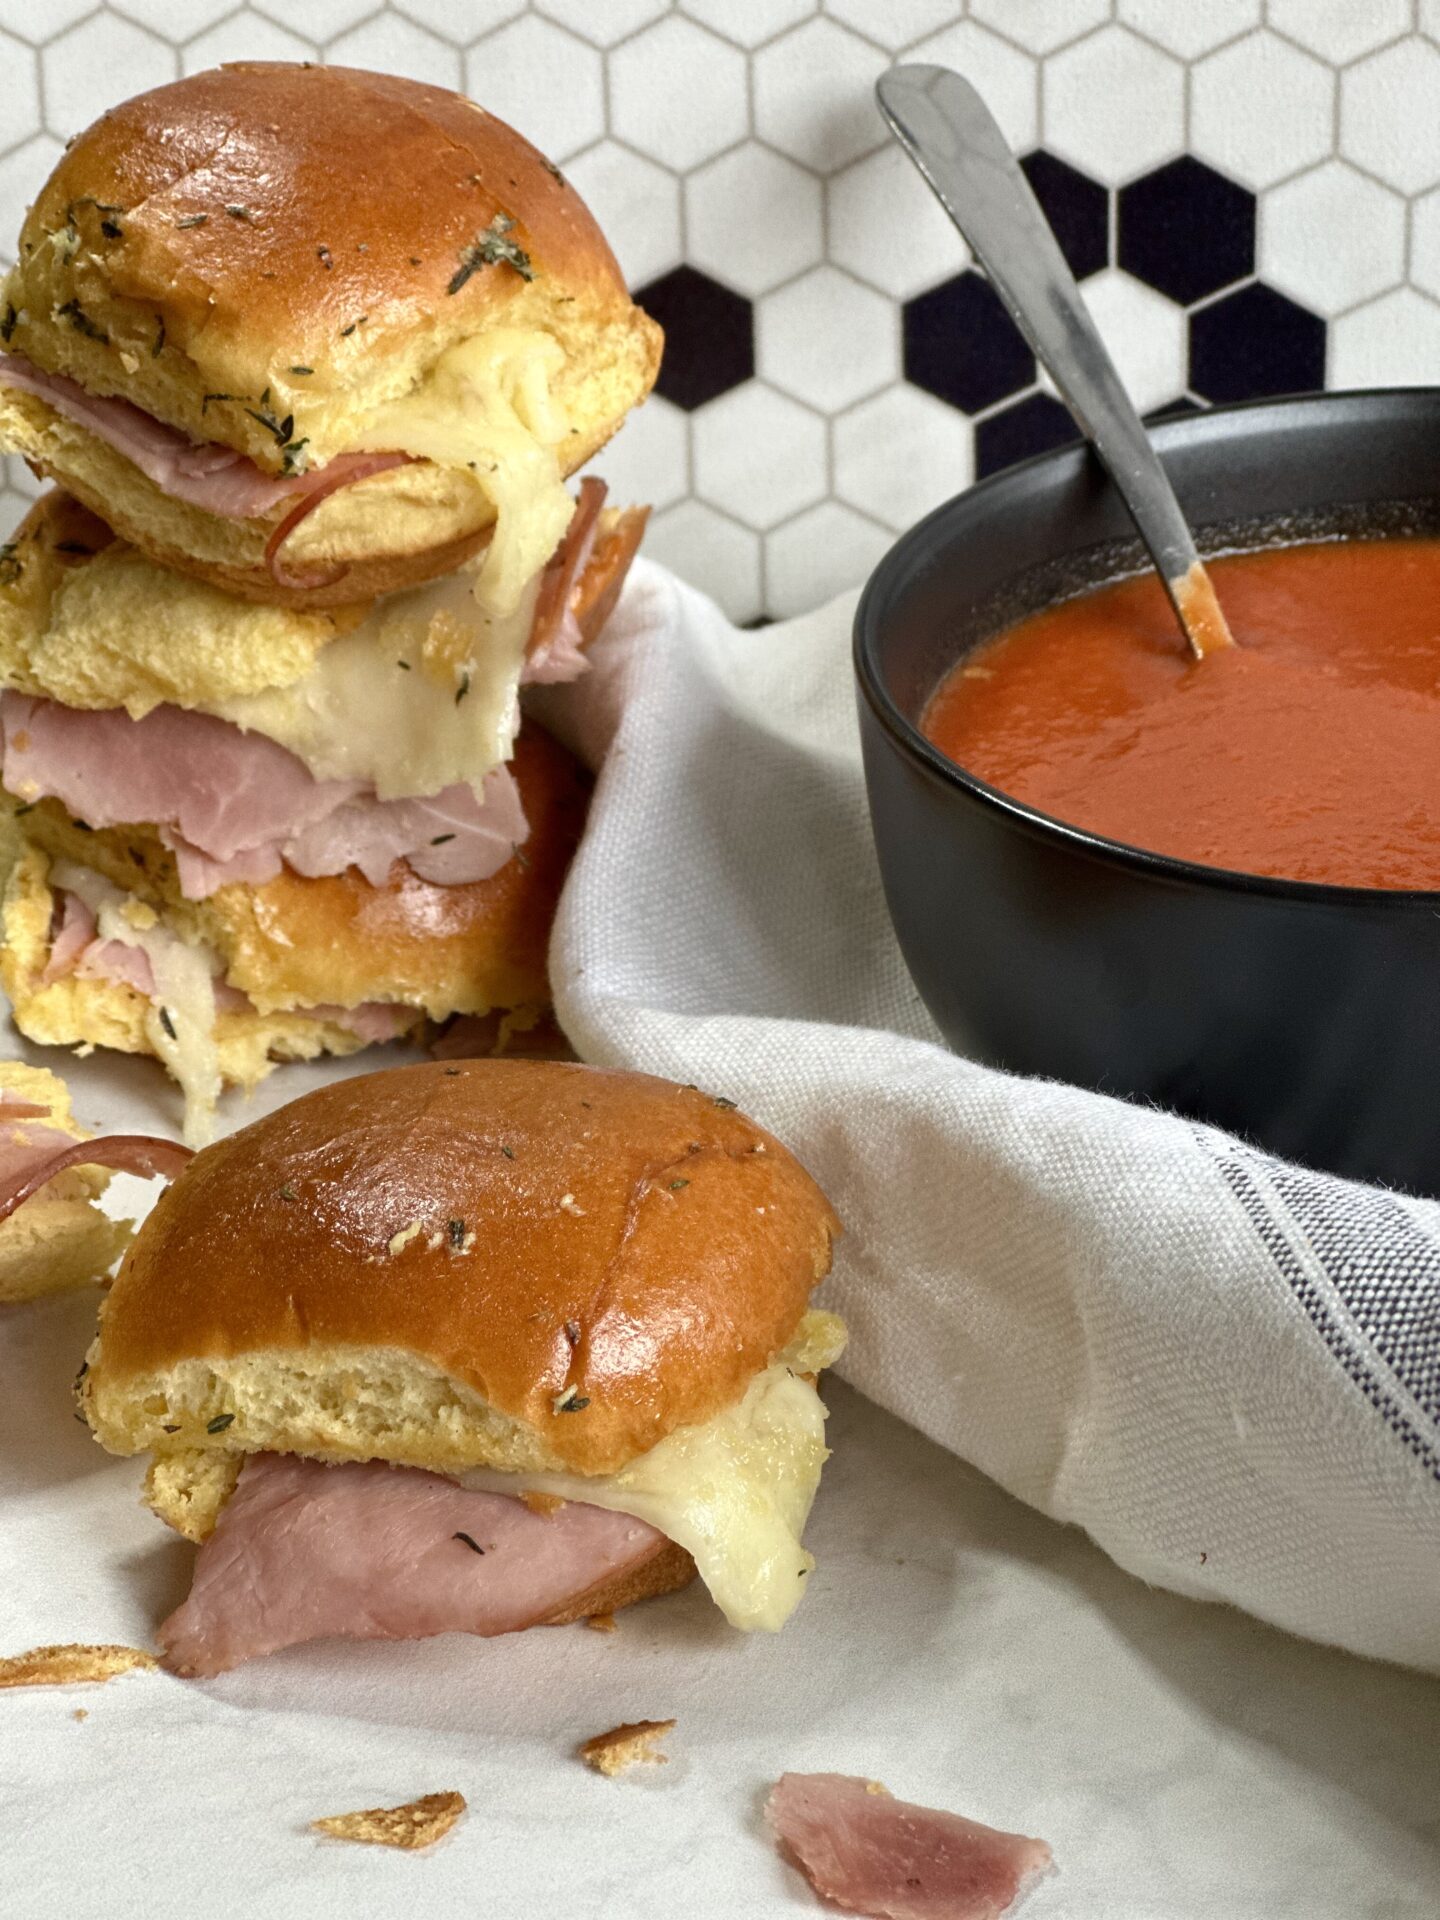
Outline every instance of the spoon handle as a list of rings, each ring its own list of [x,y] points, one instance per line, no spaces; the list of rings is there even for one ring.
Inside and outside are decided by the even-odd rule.
[[[912,64],[892,68],[876,83],[880,109],[908,154],[978,258],[1005,306],[1099,455],[1123,498],[1161,576],[1188,642],[1197,656],[1233,642],[1171,485],[1081,297],[1074,277],[1017,161],[978,92],[960,76],[936,65]]]

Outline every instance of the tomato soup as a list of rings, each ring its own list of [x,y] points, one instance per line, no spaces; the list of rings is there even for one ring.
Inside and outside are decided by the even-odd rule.
[[[966,655],[933,695],[921,724],[929,740],[968,772],[1050,816],[1121,842],[1209,866],[1312,882],[1382,889],[1440,889],[1440,539],[1374,540],[1305,545],[1237,555],[1208,564],[1237,645],[1196,661],[1185,649],[1161,586],[1151,575],[1114,584],[1045,610]]]

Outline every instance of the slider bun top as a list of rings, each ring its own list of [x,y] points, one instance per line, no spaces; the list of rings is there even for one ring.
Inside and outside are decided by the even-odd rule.
[[[654,381],[661,333],[630,300],[614,257],[580,196],[521,135],[465,97],[407,79],[333,67],[247,61],[204,72],[121,103],[71,143],[27,216],[5,296],[10,349],[101,394],[119,395],[202,441],[224,441],[275,474],[284,466],[278,437],[245,409],[292,421],[313,465],[345,450],[375,408],[411,390],[445,348],[496,325],[544,330],[560,341],[567,363],[554,389],[576,429],[563,463],[572,472],[602,444]],[[528,281],[502,258],[461,271],[487,231],[522,249],[535,276]]]
[[[379,1458],[452,1472],[476,1466],[612,1474],[678,1427],[702,1423],[733,1402],[795,1333],[839,1227],[822,1193],[786,1148],[722,1100],[645,1075],[539,1062],[475,1061],[397,1069],[328,1085],[202,1152],[160,1199],[111,1288],[81,1394],[100,1442],[115,1452],[294,1451],[329,1459]]]

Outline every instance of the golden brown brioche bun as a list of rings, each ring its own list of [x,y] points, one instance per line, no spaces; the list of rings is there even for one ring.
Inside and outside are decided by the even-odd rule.
[[[44,370],[67,374],[95,393],[120,395],[199,440],[222,440],[275,474],[284,466],[276,436],[244,411],[265,389],[320,465],[348,447],[366,415],[412,388],[445,348],[496,325],[544,329],[562,344],[568,368],[559,390],[578,429],[571,470],[605,441],[654,380],[660,330],[632,304],[609,246],[577,193],[518,132],[461,95],[401,77],[335,67],[247,61],[207,70],[114,107],[71,143],[27,215],[7,299],[17,312],[9,345]],[[504,236],[528,255],[533,280],[502,261],[476,267],[454,290],[467,250],[500,216],[515,222]],[[216,392],[243,395],[241,403],[203,402]]]
[[[0,975],[22,1032],[40,1044],[95,1044],[147,1053],[146,1002],[132,989],[70,975],[43,985],[54,903],[48,876],[52,857],[87,865],[152,909],[181,936],[208,945],[222,958],[226,981],[250,997],[258,1013],[220,1014],[221,1069],[229,1079],[252,1085],[267,1069],[267,1056],[309,1058],[319,1051],[350,1052],[359,1044],[331,1022],[317,1023],[289,1010],[323,1004],[352,1007],[368,1001],[401,1002],[437,1020],[456,1012],[543,1008],[549,1001],[545,955],[556,902],[583,823],[589,780],[569,753],[540,728],[522,726],[512,765],[531,830],[524,848],[490,879],[453,887],[424,881],[398,861],[386,886],[372,887],[354,870],[334,877],[308,878],[287,871],[260,887],[236,882],[198,903],[181,897],[172,854],[147,827],[87,831],[75,825],[56,801],[40,801],[19,818],[20,848],[4,895]]]
[[[588,461],[655,382],[661,330],[631,302],[610,249],[578,194],[518,133],[462,96],[393,75],[259,61],[224,66],[149,92],[112,109],[70,145],[28,214],[2,303],[7,348],[102,395],[119,395],[194,438],[234,446],[272,474],[285,470],[284,440],[318,467],[352,446],[378,408],[414,390],[446,349],[499,325],[552,337],[565,355],[552,389],[572,428],[559,454],[566,474]],[[103,441],[28,393],[0,390],[0,437],[149,554],[243,596],[290,605],[342,605],[432,578],[455,567],[486,540],[494,509],[466,472],[421,461],[340,488],[301,521],[285,544],[286,566],[319,583],[281,585],[264,566],[265,545],[290,505],[253,519],[225,519],[170,497]],[[530,280],[502,257],[463,270],[494,223],[529,262]]]
[[[328,1459],[377,1458],[454,1472],[477,1466],[611,1474],[676,1428],[705,1422],[734,1401],[796,1332],[813,1287],[828,1269],[836,1221],[821,1191],[783,1146],[720,1099],[643,1075],[548,1063],[495,1061],[409,1067],[329,1085],[204,1151],[162,1197],[127,1258],[105,1305],[84,1388],[86,1412],[102,1444],[120,1453],[292,1451]]]

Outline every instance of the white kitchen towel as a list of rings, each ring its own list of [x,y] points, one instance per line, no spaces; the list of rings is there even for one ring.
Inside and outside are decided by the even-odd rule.
[[[583,1058],[693,1081],[738,1101],[792,1146],[830,1194],[847,1228],[822,1299],[849,1320],[853,1342],[840,1370],[862,1390],[1047,1514],[1082,1527],[1123,1567],[1150,1583],[1235,1604],[1292,1631],[1367,1654],[1440,1671],[1440,1207],[1286,1166],[1214,1130],[1074,1088],[986,1070],[947,1051],[911,985],[888,921],[868,827],[848,652],[853,596],[784,626],[738,631],[703,597],[650,564],[638,566],[589,676],[546,697],[546,717],[601,769],[591,821],[555,926],[551,960],[560,1019]]]

